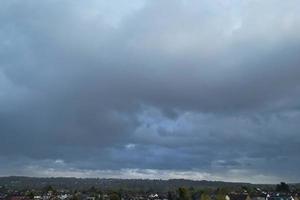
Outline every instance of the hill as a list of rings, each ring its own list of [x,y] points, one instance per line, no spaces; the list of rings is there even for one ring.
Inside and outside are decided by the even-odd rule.
[[[0,186],[5,186],[6,188],[17,189],[41,189],[45,187],[50,185],[58,189],[88,189],[92,187],[100,188],[104,190],[113,190],[118,189],[136,191],[152,191],[163,192],[171,190],[174,190],[179,187],[209,188],[215,189],[220,187],[237,188],[243,186],[248,186],[253,185],[248,183],[239,183],[216,181],[208,181],[204,180],[198,181],[182,179],[159,180],[139,179],[111,179],[89,178],[45,178],[25,177],[21,177],[13,176],[11,177],[0,177]]]

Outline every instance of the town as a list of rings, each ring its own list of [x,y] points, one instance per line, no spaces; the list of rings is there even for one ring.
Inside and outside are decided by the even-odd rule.
[[[300,194],[300,189],[298,184],[288,184],[284,182],[272,185],[260,185],[239,183],[213,182],[206,181],[202,182],[183,180],[163,181],[163,180],[154,181],[148,180],[104,180],[101,187],[98,183],[91,187],[91,180],[81,179],[76,179],[68,186],[65,179],[61,180],[51,179],[54,186],[45,184],[51,183],[44,180],[36,179],[29,179],[29,181],[12,180],[6,183],[1,180],[0,191],[0,200],[82,200],[299,200]],[[32,183],[36,180],[40,187]],[[137,184],[130,188],[133,181]],[[117,182],[124,186],[116,185]],[[170,185],[175,182],[177,184]],[[191,186],[192,182],[195,186]],[[74,185],[78,185],[77,189]],[[178,187],[181,183],[182,185]]]

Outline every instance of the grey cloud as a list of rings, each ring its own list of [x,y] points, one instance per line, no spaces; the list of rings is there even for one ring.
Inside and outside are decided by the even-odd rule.
[[[118,0],[108,5],[104,2],[64,1],[1,1],[0,12],[0,133],[1,138],[0,155],[9,160],[27,160],[24,165],[34,164],[44,168],[55,160],[64,159],[64,170],[70,168],[78,170],[119,170],[123,169],[196,170],[212,174],[225,173],[234,174],[232,170],[247,170],[254,174],[276,175],[284,169],[289,169],[282,176],[290,181],[295,173],[299,177],[296,167],[300,162],[297,157],[300,142],[298,134],[300,84],[299,77],[299,44],[300,4],[296,1],[282,2],[230,1],[226,3],[206,1],[149,1],[128,3],[128,7],[120,7]],[[105,8],[115,10],[115,15],[105,12]],[[8,166],[1,165],[1,172]],[[282,7],[290,12],[282,12]],[[14,173],[22,173],[16,168]]]

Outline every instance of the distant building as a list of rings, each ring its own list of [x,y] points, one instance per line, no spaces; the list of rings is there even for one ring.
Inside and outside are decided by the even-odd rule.
[[[294,200],[294,199],[291,195],[287,195],[277,194],[275,195],[267,195],[266,200]]]
[[[69,194],[62,194],[57,197],[61,200],[63,200],[67,199],[71,196]]]
[[[30,200],[28,197],[24,196],[13,196],[8,199],[10,200]]]

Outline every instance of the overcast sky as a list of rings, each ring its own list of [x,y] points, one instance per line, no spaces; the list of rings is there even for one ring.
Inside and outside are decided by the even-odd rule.
[[[25,0],[0,0],[0,175],[100,177],[131,178],[182,178],[233,181],[243,181],[255,183],[300,182],[300,10],[300,2],[296,0],[156,0]]]

